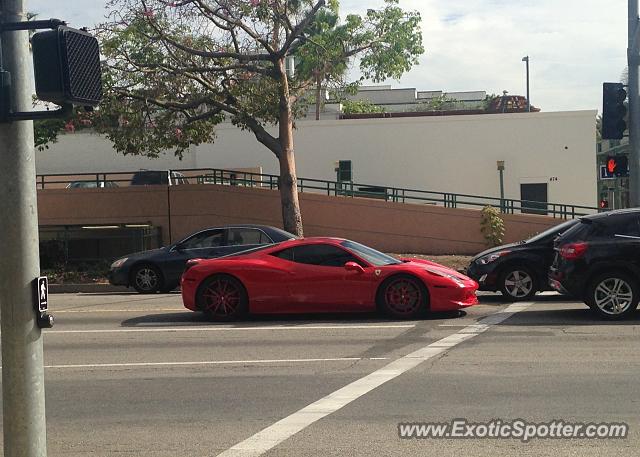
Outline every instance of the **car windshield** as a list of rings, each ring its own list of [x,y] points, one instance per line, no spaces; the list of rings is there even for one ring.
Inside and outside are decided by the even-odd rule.
[[[403,262],[393,257],[361,244],[347,240],[340,244],[354,253],[374,266],[379,266],[399,264]]]
[[[562,234],[577,224],[579,220],[574,219],[550,228],[534,236],[526,241],[526,243],[533,243],[544,239],[548,237],[554,238]]]

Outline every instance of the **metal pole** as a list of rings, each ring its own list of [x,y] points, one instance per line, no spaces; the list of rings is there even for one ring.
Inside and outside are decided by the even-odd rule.
[[[530,82],[529,61],[529,56],[525,56],[522,60],[527,63],[526,64],[526,88],[527,108],[527,112],[531,112],[530,93]]]
[[[500,180],[500,188],[501,208],[502,212],[506,211],[505,210],[504,199],[504,170],[503,168],[499,170]]]
[[[0,124],[0,221],[0,251],[2,258],[0,265],[0,305],[2,362],[4,457],[46,457],[46,429],[42,334],[37,324],[33,301],[32,281],[39,276],[39,244],[33,126],[33,121],[19,121],[8,124]],[[33,83],[27,30],[2,33],[2,67],[11,73],[12,87],[12,107],[14,111],[26,111],[30,109]],[[26,17],[23,0],[2,0],[0,4],[0,19],[4,22],[25,21]]]
[[[505,161],[497,161],[497,168],[499,172],[500,190],[500,209],[502,213],[506,212],[506,207],[504,197],[505,197],[504,188],[504,179]]]
[[[629,186],[630,202],[632,207],[640,206],[640,109],[639,76],[640,48],[638,45],[638,0],[628,0],[628,86],[627,90],[628,94],[629,112],[629,151],[630,179]]]

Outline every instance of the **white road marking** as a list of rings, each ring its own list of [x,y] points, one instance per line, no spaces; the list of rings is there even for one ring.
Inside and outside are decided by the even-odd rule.
[[[371,360],[375,359],[352,358],[346,357],[344,358],[320,358],[298,359],[281,359],[235,360],[211,361],[195,361],[173,362],[151,362],[129,363],[82,364],[56,365],[45,365],[44,368],[51,369],[64,369],[119,368],[142,367],[190,366],[222,365],[243,364],[265,364],[290,363],[333,362]]]
[[[165,332],[169,333],[176,332],[220,332],[243,331],[278,331],[301,330],[356,330],[379,329],[405,329],[415,327],[415,324],[400,324],[396,325],[341,325],[323,326],[311,325],[289,326],[270,326],[266,327],[262,326],[248,327],[198,327],[192,326],[188,327],[146,328],[108,329],[63,330],[47,330],[43,332],[46,335],[71,334],[103,334],[126,333],[146,333]]]
[[[264,429],[256,434],[221,453],[218,457],[254,457],[262,455],[297,433],[319,420],[333,413],[369,392],[419,365],[425,361],[434,357],[463,342],[471,339],[530,306],[533,303],[518,303],[510,306],[502,311],[487,317],[475,324],[467,326],[462,330],[426,346],[392,362],[368,375],[334,392]]]

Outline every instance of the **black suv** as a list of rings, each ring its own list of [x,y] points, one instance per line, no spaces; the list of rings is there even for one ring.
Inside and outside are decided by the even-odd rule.
[[[555,243],[555,258],[549,273],[549,280],[551,287],[561,292],[583,299],[588,306],[603,318],[610,319],[620,319],[628,316],[634,312],[640,299],[640,209],[631,209],[608,212],[581,218],[580,223],[560,236]]]
[[[130,183],[131,186],[141,185],[145,186],[150,185],[172,185],[189,184],[188,180],[182,173],[168,170],[142,170],[135,173],[132,177]]]
[[[548,290],[548,270],[554,258],[553,241],[559,235],[577,224],[578,220],[570,220],[549,229],[527,240],[490,249],[480,253],[472,259],[466,274],[480,284],[480,290],[489,291],[501,291],[504,297],[513,301],[529,299],[538,291]]]

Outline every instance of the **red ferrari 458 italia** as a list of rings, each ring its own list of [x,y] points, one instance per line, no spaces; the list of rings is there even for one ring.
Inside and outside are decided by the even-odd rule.
[[[337,238],[307,238],[288,241],[211,260],[190,260],[181,280],[183,302],[187,309],[205,312],[211,320],[235,320],[249,313],[369,312],[379,309],[392,317],[410,319],[418,317],[427,311],[442,311],[455,310],[477,304],[476,292],[478,285],[475,281],[455,271],[435,263],[418,259],[397,259],[355,242]]]

